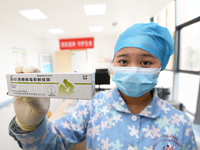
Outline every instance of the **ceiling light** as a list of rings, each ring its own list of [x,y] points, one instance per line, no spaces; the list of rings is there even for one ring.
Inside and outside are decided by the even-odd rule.
[[[42,12],[38,9],[32,9],[28,10],[23,10],[19,11],[19,13],[30,20],[38,20],[47,19],[47,16]]]
[[[54,29],[48,29],[49,32],[53,34],[62,34],[66,32],[62,29],[60,28],[56,28]]]
[[[104,15],[106,11],[106,4],[91,4],[89,5],[84,5],[84,10],[86,15]]]
[[[104,28],[103,26],[93,26],[89,28],[90,30],[90,32],[101,32],[105,29]]]

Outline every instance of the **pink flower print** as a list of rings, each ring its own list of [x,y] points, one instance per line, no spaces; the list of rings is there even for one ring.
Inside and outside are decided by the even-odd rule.
[[[47,135],[48,131],[46,129],[46,131],[41,138],[43,140],[39,143],[42,144],[43,143]]]
[[[112,92],[108,92],[104,95],[106,95],[106,99],[107,99],[112,96]]]
[[[93,139],[95,135],[100,135],[99,131],[100,133],[99,127],[101,126],[99,125],[97,126],[93,126],[93,128],[88,128],[87,130],[87,134],[88,136],[92,136]]]
[[[162,101],[158,99],[157,101],[157,105],[160,107],[162,107]]]
[[[53,124],[51,125],[52,133],[57,134],[56,130],[54,125]]]
[[[151,108],[151,106],[147,106],[145,109],[140,112],[140,115],[144,115],[144,116],[148,117],[149,114],[151,114],[151,111],[148,111],[147,108]]]
[[[171,122],[174,124],[177,124],[175,125],[180,126],[179,121],[181,120],[178,119],[176,114],[173,115],[175,116],[171,116],[172,120]]]
[[[77,117],[85,115],[84,114],[84,112],[82,108],[79,112],[78,110],[78,114]]]
[[[92,128],[88,128],[87,131],[87,136],[92,136],[91,132],[92,130]]]
[[[94,116],[94,118],[95,122],[98,118],[102,117],[100,116],[101,112],[96,113]]]
[[[92,136],[93,139],[95,135],[100,135],[99,131],[100,132],[99,128],[100,126],[99,124],[98,126],[94,126],[91,132]]]
[[[104,128],[109,128],[108,123],[108,121],[103,122],[102,120],[101,125],[102,130],[106,129]]]
[[[93,105],[92,107],[90,102],[89,105],[89,110],[91,115],[92,115]]]
[[[101,149],[104,150],[104,149],[108,150],[111,145],[111,143],[110,145],[108,141],[109,141],[108,137],[106,140],[102,139],[101,142],[103,145],[102,147],[101,145]]]
[[[161,135],[157,132],[160,132],[160,129],[159,128],[155,128],[154,124],[153,126],[153,130],[152,128],[151,132],[153,135],[152,134],[154,140],[156,137],[160,137]]]
[[[192,130],[191,128],[187,129],[186,128],[185,136],[189,136],[189,133],[193,131]]]
[[[63,123],[62,122],[63,128],[65,128],[70,129],[71,131],[70,123],[69,125],[68,121],[64,120],[66,121]]]
[[[84,106],[88,104],[90,102],[87,100],[83,100],[82,102],[81,100],[81,105]]]

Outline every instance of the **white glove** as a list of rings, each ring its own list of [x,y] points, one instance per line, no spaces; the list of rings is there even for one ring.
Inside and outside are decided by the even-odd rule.
[[[45,117],[48,111],[50,104],[50,99],[48,98],[29,97],[17,97],[17,96],[13,98],[13,102],[16,116],[16,122],[21,129],[25,131],[32,131],[36,129],[38,127]],[[32,66],[22,67],[24,66],[18,66],[15,68],[15,72],[18,73],[38,73],[42,72],[37,68]]]

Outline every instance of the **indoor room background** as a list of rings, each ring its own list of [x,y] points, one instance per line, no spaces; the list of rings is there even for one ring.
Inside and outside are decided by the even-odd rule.
[[[104,68],[108,68],[112,75],[112,61],[114,53],[114,46],[119,35],[128,27],[136,23],[145,23],[153,21],[160,25],[168,28],[174,39],[175,47],[175,52],[172,56],[165,71],[161,72],[158,83],[157,88],[163,90],[167,90],[167,100],[172,100],[181,102],[185,107],[185,111],[191,119],[192,123],[196,119],[200,124],[200,110],[199,85],[200,57],[200,47],[199,43],[200,35],[200,0],[137,0],[78,0],[74,1],[64,0],[37,0],[33,1],[29,0],[0,0],[0,80],[0,96],[0,149],[13,150],[19,149],[17,143],[8,134],[8,129],[9,123],[14,116],[14,109],[12,103],[12,97],[6,95],[7,87],[5,75],[15,73],[14,68],[18,65],[30,65],[35,66],[44,72],[42,56],[46,54],[49,58],[48,63],[48,71],[54,73],[59,72],[56,64],[59,60],[56,56],[56,52],[61,52],[66,51],[70,52],[71,58],[71,70],[68,72],[78,72],[82,69],[86,72],[95,72],[96,69]],[[73,49],[60,50],[59,39],[86,38],[89,37],[94,37],[94,48],[71,50]],[[19,11],[30,9],[39,9],[48,17],[43,20],[30,20],[21,15]],[[84,5],[91,4],[106,4],[105,14],[101,15],[86,15],[84,11]],[[62,99],[53,100],[52,98],[50,109],[52,113],[60,106],[63,101]],[[193,124],[197,142],[200,148],[200,125]],[[55,33],[49,32],[53,29],[61,29],[60,33]],[[102,27],[97,31],[92,31],[89,27]],[[114,87],[114,82],[110,84]]]

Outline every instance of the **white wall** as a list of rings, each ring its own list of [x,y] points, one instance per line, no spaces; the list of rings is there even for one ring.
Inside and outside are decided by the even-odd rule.
[[[94,49],[88,49],[88,60],[89,64],[88,65],[89,71],[94,72],[96,68],[109,68],[113,65],[109,62],[99,62],[99,57],[101,57],[113,59],[114,53],[114,48],[117,40],[117,36],[113,36],[109,37],[95,37],[94,42]]]
[[[16,30],[11,28],[0,25],[0,78],[0,103],[8,99],[12,98],[13,97],[6,96],[7,89],[6,85],[6,81],[5,74],[11,73],[15,73],[14,70],[15,66],[13,63],[12,59],[13,55],[12,52],[12,48],[15,47],[25,49],[27,50],[27,63],[34,66],[39,67],[38,56],[38,54],[44,52],[44,49],[43,40],[42,40],[38,38]],[[13,150],[15,150],[19,149],[17,142],[8,135],[8,129],[9,123],[14,116],[14,110],[12,105],[0,109],[0,124],[1,122],[0,129],[0,149]]]
[[[2,25],[0,25],[0,72],[0,81],[1,85],[0,90],[0,96],[1,94],[0,102],[4,101],[5,100],[10,98],[4,94],[7,92],[6,87],[5,89],[6,85],[5,74],[14,73],[15,73],[14,70],[15,66],[13,60],[13,55],[12,48],[15,47],[21,49],[26,49],[27,53],[27,64],[37,66],[35,67],[39,67],[38,54],[44,52],[43,50],[44,50],[43,40],[42,40],[38,38],[21,32],[14,29],[9,28]]]
[[[13,69],[14,68],[12,60],[12,49],[13,47],[22,48],[27,50],[27,60],[28,64],[33,64],[31,65],[39,66],[38,57],[38,53],[40,53],[44,51],[44,49],[43,40],[38,38],[19,31],[0,25],[0,54],[1,72],[7,72],[12,73],[14,72]]]

